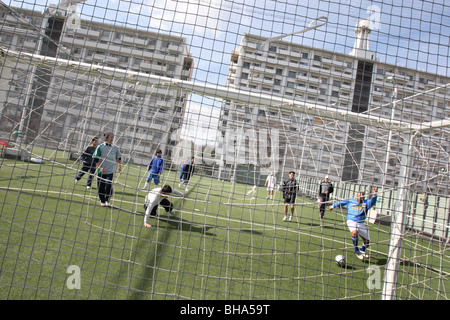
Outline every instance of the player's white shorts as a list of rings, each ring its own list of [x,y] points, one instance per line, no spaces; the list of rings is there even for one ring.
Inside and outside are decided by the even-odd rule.
[[[274,186],[268,186],[267,189],[267,191],[274,191]]]
[[[359,235],[365,239],[370,240],[369,235],[369,233],[364,222],[359,222],[351,220],[347,220],[347,225],[351,233],[352,232],[355,230],[357,231]]]

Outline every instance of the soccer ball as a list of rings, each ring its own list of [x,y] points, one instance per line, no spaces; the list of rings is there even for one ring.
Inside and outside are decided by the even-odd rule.
[[[346,264],[346,260],[344,256],[342,255],[337,255],[335,258],[335,260],[336,264],[340,267],[344,267]]]

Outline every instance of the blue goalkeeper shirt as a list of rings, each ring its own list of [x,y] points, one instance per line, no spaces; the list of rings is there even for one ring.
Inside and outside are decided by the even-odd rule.
[[[351,221],[361,222],[365,221],[369,209],[375,205],[377,201],[377,196],[375,195],[370,199],[364,200],[361,204],[355,199],[344,200],[333,204],[333,209],[340,206],[343,207],[348,207],[347,220],[353,220]]]
[[[151,161],[147,168],[150,172],[150,174],[162,174],[164,167],[164,161],[162,157],[160,157],[154,156]]]

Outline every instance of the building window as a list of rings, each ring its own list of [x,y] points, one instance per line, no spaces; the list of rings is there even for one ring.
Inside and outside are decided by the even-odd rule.
[[[333,79],[333,86],[336,87],[341,87],[341,81]]]

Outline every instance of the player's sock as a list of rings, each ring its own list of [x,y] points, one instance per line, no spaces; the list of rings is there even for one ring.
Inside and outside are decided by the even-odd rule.
[[[358,237],[353,237],[352,235],[351,239],[352,237],[352,241],[355,248],[355,252],[356,252],[360,251],[358,249]]]
[[[369,244],[363,243],[362,248],[361,246],[361,251],[365,252],[367,247],[369,246]]]

